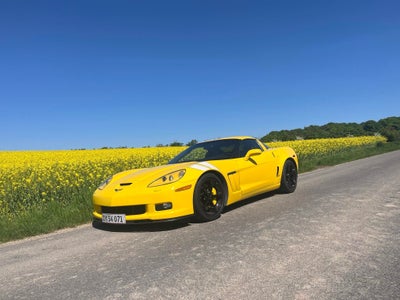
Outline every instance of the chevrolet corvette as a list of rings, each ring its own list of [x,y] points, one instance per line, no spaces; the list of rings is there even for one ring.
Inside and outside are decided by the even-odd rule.
[[[184,217],[194,217],[200,221],[211,221],[219,218],[225,206],[247,198],[275,190],[285,193],[291,193],[295,191],[297,185],[298,169],[298,159],[296,153],[290,147],[270,148],[259,140],[251,137],[230,137],[198,143],[184,150],[165,165],[149,168],[128,170],[114,175],[105,180],[93,194],[93,218],[94,222],[117,224],[142,223],[158,221],[174,220]]]

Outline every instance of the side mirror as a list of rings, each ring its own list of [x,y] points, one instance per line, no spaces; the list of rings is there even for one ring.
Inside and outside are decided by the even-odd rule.
[[[252,149],[247,152],[245,157],[244,158],[246,161],[250,159],[253,156],[259,155],[263,152],[259,149]]]

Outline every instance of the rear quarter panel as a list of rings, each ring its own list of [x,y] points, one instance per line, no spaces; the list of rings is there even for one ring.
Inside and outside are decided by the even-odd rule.
[[[297,170],[298,168],[298,159],[297,155],[293,149],[289,147],[280,147],[279,148],[275,148],[271,149],[273,150],[278,161],[278,165],[281,167],[281,171],[282,169],[286,160],[288,159],[292,159],[296,164]]]

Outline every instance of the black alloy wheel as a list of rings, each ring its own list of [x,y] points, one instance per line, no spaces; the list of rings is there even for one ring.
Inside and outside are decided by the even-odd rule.
[[[290,159],[289,159],[285,162],[281,179],[281,184],[280,191],[284,193],[290,193],[294,192],[297,186],[297,182],[298,174],[297,167],[294,161]]]
[[[194,198],[193,202],[194,206],[195,216],[198,221],[211,221],[216,219],[220,217],[222,210],[224,209],[227,197],[226,187],[218,176],[212,173],[205,173],[198,181],[195,188],[194,194]]]

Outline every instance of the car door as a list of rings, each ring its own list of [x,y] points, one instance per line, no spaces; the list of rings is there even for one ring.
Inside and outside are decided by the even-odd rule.
[[[251,196],[267,190],[270,186],[275,184],[276,174],[277,170],[276,161],[273,150],[265,149],[254,139],[246,139],[241,142],[240,149],[240,155],[241,157],[238,161],[238,170],[240,178],[240,185],[243,196]]]

